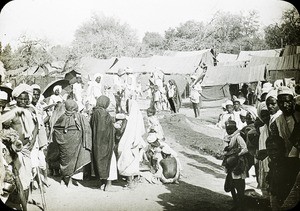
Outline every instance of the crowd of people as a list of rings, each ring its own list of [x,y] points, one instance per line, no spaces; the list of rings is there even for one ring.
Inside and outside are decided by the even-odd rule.
[[[1,126],[0,139],[1,152],[0,157],[0,190],[1,200],[10,207],[27,211],[27,203],[32,203],[31,196],[33,188],[40,188],[42,198],[49,185],[47,176],[60,177],[61,185],[68,187],[80,185],[80,181],[86,179],[95,179],[99,181],[98,188],[104,191],[116,191],[113,181],[127,181],[124,189],[131,189],[137,186],[142,177],[150,183],[178,183],[181,167],[177,154],[165,141],[165,136],[156,114],[156,109],[152,103],[147,111],[147,125],[145,125],[143,117],[135,96],[125,84],[123,76],[125,71],[120,69],[113,88],[113,96],[106,91],[109,87],[103,88],[101,82],[101,75],[97,74],[88,84],[88,88],[84,91],[81,75],[76,75],[76,81],[72,86],[71,92],[65,92],[60,85],[53,86],[53,95],[44,99],[39,85],[22,83],[15,87],[12,92],[12,99],[8,101],[1,101],[0,128]],[[113,99],[116,103],[114,112],[108,109]],[[1,95],[7,94],[1,91]]]
[[[231,192],[235,205],[238,210],[243,210],[245,195],[245,180],[249,175],[250,168],[254,166],[258,187],[261,191],[264,198],[269,200],[272,210],[287,210],[296,206],[300,200],[300,191],[299,187],[300,175],[300,164],[299,160],[300,140],[300,98],[299,85],[295,84],[287,86],[280,84],[266,82],[260,87],[261,92],[257,97],[258,101],[247,105],[245,103],[247,97],[240,91],[238,97],[234,96],[222,105],[224,111],[220,116],[217,126],[224,130],[224,157],[222,165],[225,166],[227,175],[224,186],[225,192]]]
[[[162,71],[156,71],[149,80],[150,105],[146,112],[147,118],[146,125],[136,99],[142,94],[141,86],[133,86],[133,79],[129,79],[124,69],[120,69],[114,80],[114,87],[102,86],[102,74],[95,74],[92,80],[88,82],[87,89],[84,89],[81,75],[77,75],[70,92],[63,91],[60,85],[53,86],[53,95],[45,99],[38,84],[29,85],[22,82],[12,90],[12,99],[7,101],[7,92],[0,91],[0,105],[1,109],[0,120],[0,198],[9,206],[26,211],[33,188],[37,186],[43,195],[49,185],[48,175],[61,178],[61,185],[67,187],[80,185],[80,181],[86,179],[98,179],[101,191],[116,191],[113,182],[119,180],[126,181],[125,189],[135,188],[142,177],[150,183],[178,183],[182,169],[177,153],[165,142],[165,135],[157,116],[158,111],[168,109],[173,113],[178,113],[181,106],[181,96],[175,81],[171,79],[166,84]],[[272,209],[277,210],[292,208],[300,199],[299,189],[300,171],[300,94],[299,85],[284,86],[283,84],[266,82],[257,85],[258,95],[254,95],[250,87],[247,94],[244,85],[238,93],[222,104],[223,111],[216,126],[224,131],[224,155],[223,164],[227,174],[223,190],[231,192],[236,208],[242,211],[244,206],[245,180],[249,175],[250,168],[254,166],[258,186],[261,190],[263,197],[268,198]],[[190,98],[196,119],[200,116],[201,92],[201,83],[206,70],[202,74],[190,76]]]

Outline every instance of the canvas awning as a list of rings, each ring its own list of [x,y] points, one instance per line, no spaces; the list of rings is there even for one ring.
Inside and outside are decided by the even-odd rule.
[[[93,74],[94,75],[97,73],[105,74],[115,63],[116,62],[116,58],[106,59],[99,59],[91,57],[83,57],[78,65],[79,68],[75,71],[83,75],[83,77],[89,78],[87,77],[93,78]]]
[[[273,50],[269,50],[253,51],[240,51],[239,55],[238,56],[237,61],[249,61],[253,56],[268,57],[278,57],[280,56],[283,49],[271,49]]]
[[[112,74],[116,74],[120,68],[125,68],[131,73],[145,73],[146,71],[145,67],[150,59],[150,57],[145,58],[131,57],[120,57],[122,58],[117,58],[117,60],[116,62],[111,68],[106,71],[106,73]]]
[[[151,57],[149,61],[145,67],[147,73],[148,72],[152,72],[157,69],[157,68],[162,70],[165,74],[193,74],[198,67],[202,61],[202,55],[198,55],[194,56],[179,57],[167,56],[155,56]]]
[[[300,54],[296,54],[287,56],[279,57],[263,57],[253,56],[250,61],[248,65],[249,66],[266,65],[267,69],[270,70],[299,70],[300,68]]]
[[[163,55],[163,56],[180,57],[185,57],[200,56],[201,58],[201,62],[205,63],[208,66],[214,66],[214,56],[212,52],[212,49],[202,49],[204,50],[192,51],[165,51]]]
[[[206,74],[201,85],[204,86],[212,86],[229,84],[233,84],[246,83],[258,81],[264,81],[265,79],[265,69],[266,71],[265,65],[261,65],[257,66],[249,67],[241,68],[243,67],[226,66],[222,66],[208,67]]]

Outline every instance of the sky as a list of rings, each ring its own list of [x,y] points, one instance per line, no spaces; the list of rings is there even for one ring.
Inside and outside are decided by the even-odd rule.
[[[74,33],[79,26],[84,22],[89,20],[94,13],[118,19],[122,23],[127,23],[135,30],[140,41],[142,40],[145,32],[157,32],[164,36],[164,31],[171,27],[176,27],[189,20],[209,22],[213,16],[218,11],[227,11],[236,14],[240,12],[246,13],[250,10],[257,10],[261,27],[278,22],[284,10],[292,8],[294,6],[282,0],[13,0],[3,7],[0,14],[0,40],[3,46],[9,43],[15,49],[19,43],[20,37],[24,35],[28,38],[37,39],[44,39],[48,41],[50,45],[69,45],[74,38]]]

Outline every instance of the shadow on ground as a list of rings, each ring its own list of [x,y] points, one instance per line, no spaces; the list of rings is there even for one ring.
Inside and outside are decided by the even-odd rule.
[[[189,184],[181,180],[179,184],[169,184],[164,186],[171,192],[169,193],[164,193],[159,195],[158,197],[161,201],[156,202],[161,205],[165,211],[179,211],[184,210],[191,211],[195,210],[200,211],[218,211],[235,210],[233,205],[233,201],[231,197],[226,195],[220,194],[212,191],[208,189]],[[243,211],[270,211],[270,209],[268,201],[252,197],[245,196],[244,205]]]
[[[159,195],[158,198],[162,200],[157,202],[166,210],[178,211],[181,210],[198,210],[196,211],[202,210],[209,211],[209,210],[213,211],[220,210],[230,210],[233,206],[231,197],[217,193],[207,189],[189,184],[180,180],[180,184],[169,184],[165,186],[171,193],[164,193]]]

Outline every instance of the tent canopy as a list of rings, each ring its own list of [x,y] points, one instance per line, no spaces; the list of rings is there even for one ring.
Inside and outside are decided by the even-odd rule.
[[[218,65],[223,65],[228,64],[232,62],[236,61],[238,55],[236,54],[235,54],[219,53],[216,58],[218,63]]]
[[[246,83],[258,81],[264,81],[265,79],[265,65],[258,65],[260,66],[247,67],[243,68],[239,67],[224,66],[218,67],[219,66],[212,67],[208,67],[208,69],[202,83],[203,86],[212,86],[229,84],[233,84]]]
[[[88,78],[93,78],[93,74],[94,75],[97,73],[105,74],[115,63],[117,59],[116,58],[106,59],[99,59],[91,57],[83,57],[80,61],[78,67],[80,68],[76,69],[76,72],[81,73],[83,77]]]
[[[178,57],[168,56],[152,56],[149,61],[145,67],[146,68],[146,72],[152,72],[157,69],[157,68],[162,70],[165,74],[193,74],[196,70],[202,61],[202,55],[197,55],[195,56]]]
[[[253,56],[250,61],[248,65],[248,66],[267,65],[267,69],[270,70],[299,70],[300,68],[300,54],[296,54],[292,55],[279,57],[263,57]]]
[[[281,54],[283,50],[284,49],[271,49],[273,50],[269,50],[253,51],[240,51],[239,55],[238,56],[237,61],[248,61],[250,60],[252,56],[269,57],[279,57]]]
[[[120,68],[125,68],[131,73],[145,73],[146,70],[145,67],[150,59],[151,57],[144,58],[128,57],[122,57],[116,59],[116,63],[105,73],[116,74]]]

